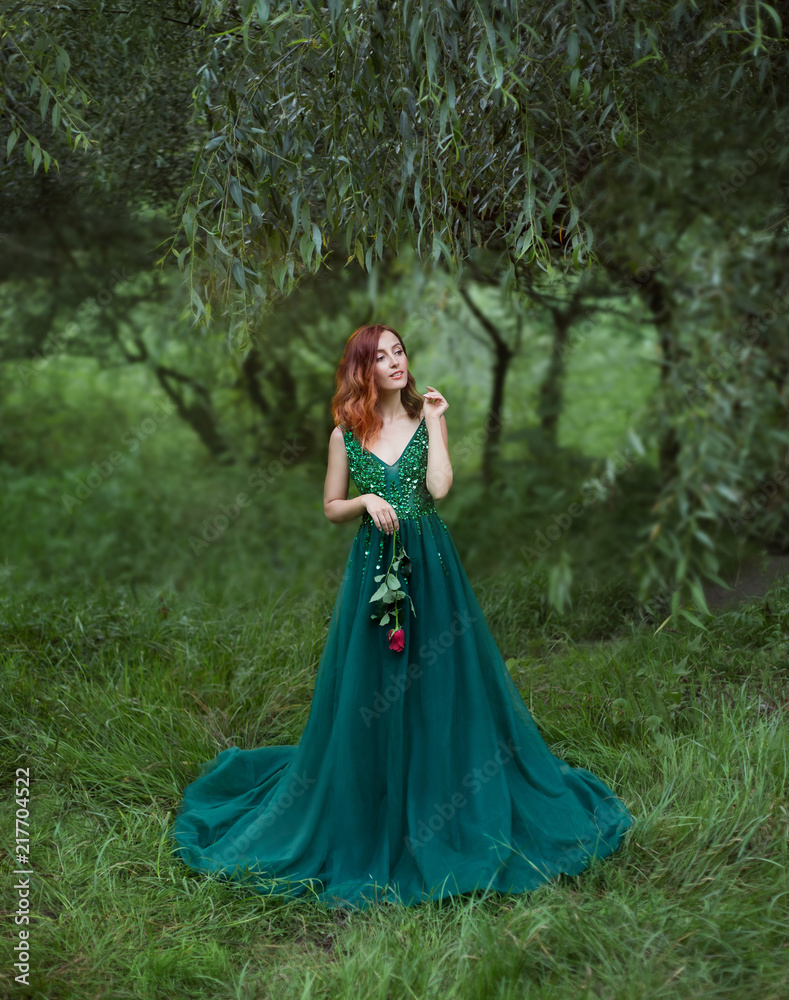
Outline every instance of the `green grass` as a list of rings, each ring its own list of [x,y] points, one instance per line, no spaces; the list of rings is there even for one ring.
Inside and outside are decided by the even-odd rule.
[[[98,589],[93,598],[17,595],[0,604],[3,663],[0,709],[3,749],[2,871],[13,904],[13,805],[10,795],[15,767],[30,766],[34,880],[31,989],[14,984],[10,955],[17,929],[6,919],[0,994],[23,998],[277,998],[561,998],[782,1000],[789,991],[787,934],[789,809],[788,730],[789,585],[773,587],[767,612],[762,601],[713,618],[703,634],[688,624],[661,630],[604,586],[591,592],[561,621],[543,611],[540,582],[516,578],[478,581],[477,594],[512,673],[548,744],[570,763],[588,767],[616,789],[638,820],[620,851],[574,879],[564,878],[527,895],[469,895],[422,906],[327,911],[308,901],[259,897],[237,885],[193,875],[168,854],[165,833],[185,785],[197,775],[198,765],[226,747],[298,742],[305,721],[334,596],[329,589],[299,608],[289,593],[238,603],[201,603],[188,593],[140,594]]]

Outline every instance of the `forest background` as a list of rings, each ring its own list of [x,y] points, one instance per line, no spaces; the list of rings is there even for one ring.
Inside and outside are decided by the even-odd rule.
[[[41,774],[38,984],[26,996],[101,995],[103,965],[132,997],[166,986],[185,995],[264,995],[274,967],[280,996],[332,995],[370,975],[370,994],[407,981],[417,995],[483,995],[490,975],[540,996],[663,995],[769,996],[787,971],[772,915],[786,884],[786,592],[730,615],[710,616],[705,595],[747,559],[787,553],[789,309],[787,45],[780,8],[766,3],[422,2],[191,0],[91,3],[0,3],[0,107],[5,155],[0,166],[0,546],[5,744]],[[440,506],[509,667],[556,752],[618,782],[645,819],[618,876],[608,871],[513,914],[524,952],[493,948],[475,973],[475,947],[439,915],[423,961],[401,968],[382,942],[389,916],[348,927],[315,918],[295,945],[289,910],[276,910],[282,962],[267,940],[247,939],[254,961],[246,984],[224,950],[247,903],[181,878],[161,852],[161,830],[194,766],[231,742],[296,741],[306,719],[316,664],[355,524],[330,525],[321,508],[336,365],[349,333],[370,320],[389,323],[403,335],[419,390],[432,383],[445,395],[455,485]],[[120,944],[121,909],[97,892],[128,894],[138,931]],[[468,913],[468,934],[482,942],[505,911]],[[590,921],[575,954],[564,931],[582,911]],[[367,967],[338,948],[377,941]],[[198,916],[209,897],[221,911],[221,933]],[[644,917],[634,918],[627,877],[641,886]],[[160,893],[165,868],[180,912]],[[408,914],[402,934],[420,933],[420,915]],[[157,943],[138,955],[153,925]]]

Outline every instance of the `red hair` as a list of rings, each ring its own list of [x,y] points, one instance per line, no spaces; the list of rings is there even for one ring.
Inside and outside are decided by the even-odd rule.
[[[387,330],[396,336],[406,356],[407,352],[399,333],[390,327],[378,324],[360,326],[348,339],[336,372],[336,391],[331,404],[334,422],[352,431],[364,448],[374,442],[383,426],[383,421],[375,408],[379,395],[374,373],[379,337]],[[401,400],[410,417],[414,418],[420,415],[424,400],[415,388],[414,376],[409,369],[405,385],[401,390]]]

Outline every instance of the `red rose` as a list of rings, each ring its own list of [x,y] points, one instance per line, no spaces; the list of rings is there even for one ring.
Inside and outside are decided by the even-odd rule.
[[[404,650],[405,641],[403,628],[399,628],[397,629],[390,629],[388,633],[389,644],[389,648],[399,652]]]

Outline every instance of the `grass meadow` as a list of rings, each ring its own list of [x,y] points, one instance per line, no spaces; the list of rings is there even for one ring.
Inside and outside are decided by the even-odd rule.
[[[596,772],[625,802],[637,819],[619,852],[580,875],[521,896],[470,895],[409,908],[325,910],[307,900],[261,897],[237,884],[192,874],[168,852],[167,831],[184,788],[222,748],[297,743],[306,721],[339,576],[357,524],[327,525],[321,501],[325,465],[295,464],[252,489],[249,467],[217,469],[177,417],[151,422],[156,385],[139,371],[93,371],[76,359],[58,358],[23,391],[5,373],[0,506],[5,531],[0,556],[0,757],[4,794],[0,807],[0,857],[5,891],[0,995],[22,1000],[269,1000],[444,998],[448,1000],[681,1000],[695,998],[782,1000],[789,996],[788,749],[789,580],[776,582],[768,596],[694,624],[664,625],[666,600],[637,604],[628,543],[655,495],[654,455],[637,460],[559,544],[574,559],[573,605],[561,614],[547,606],[545,570],[518,554],[571,502],[579,485],[625,445],[654,382],[654,331],[623,366],[621,336],[604,322],[570,359],[559,447],[549,466],[523,457],[547,348],[535,339],[514,366],[508,391],[503,457],[509,463],[506,485],[491,497],[476,477],[489,357],[439,312],[415,362],[419,383],[437,383],[449,401],[450,448],[457,456],[455,485],[440,508],[512,676],[550,747],[562,758]],[[13,782],[17,767],[29,768],[31,834],[30,985],[15,983],[16,910]],[[205,548],[191,543],[242,490],[253,501]],[[95,467],[109,471],[77,506],[65,500]],[[333,384],[327,368],[325,394],[315,400],[315,414],[324,414]],[[124,462],[105,465],[114,450]]]
[[[521,895],[473,894],[407,908],[386,904],[369,911],[327,910],[309,901],[259,896],[236,884],[193,874],[168,853],[166,832],[184,786],[196,777],[199,765],[226,747],[297,742],[309,712],[312,687],[334,598],[328,590],[306,605],[285,591],[217,604],[183,593],[100,588],[90,594],[5,597],[2,604],[3,871],[6,896],[0,995],[55,1000],[114,998],[325,1000],[332,998],[532,998],[784,1000],[789,993],[789,796],[787,652],[789,648],[789,583],[777,582],[766,598],[708,618],[706,633],[689,623],[657,630],[660,617],[633,606],[614,584],[589,588],[562,619],[541,612],[543,580],[524,574],[481,580],[475,589],[514,679],[553,752],[596,773],[621,796],[638,820],[619,852],[584,872]],[[31,842],[30,986],[14,982],[15,911],[12,784],[16,767],[29,767]]]

